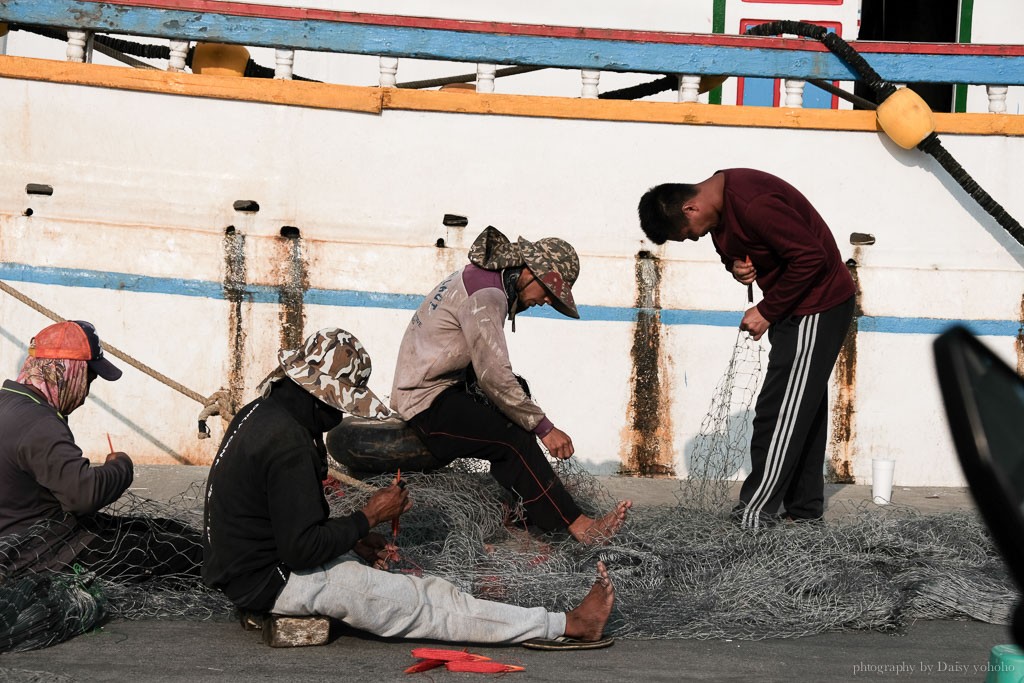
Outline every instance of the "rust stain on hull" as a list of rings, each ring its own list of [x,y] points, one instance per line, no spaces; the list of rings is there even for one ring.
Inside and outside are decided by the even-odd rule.
[[[847,264],[856,287],[854,315],[836,362],[835,369],[836,396],[834,410],[832,414],[829,456],[827,463],[826,481],[833,483],[855,484],[852,468],[852,443],[855,430],[855,414],[858,322],[863,313],[861,305],[861,288],[856,264],[860,254],[860,247],[855,247],[854,256]]]
[[[308,269],[302,253],[303,241],[295,229],[294,233],[288,236],[282,235],[278,240],[279,257],[278,264],[278,296],[280,307],[279,315],[281,348],[290,349],[300,348],[304,340],[304,296],[308,288]]]
[[[672,433],[668,407],[670,403],[664,362],[661,351],[660,285],[661,281],[661,266],[659,261],[648,252],[640,252],[637,256],[635,272],[637,285],[636,306],[638,310],[631,350],[632,369],[631,376],[631,394],[628,406],[627,455],[621,473],[645,476],[674,475],[672,455]]]
[[[223,290],[229,305],[228,327],[229,351],[228,391],[231,414],[236,413],[243,404],[244,379],[243,368],[246,335],[243,320],[243,304],[246,298],[246,284],[247,270],[245,252],[245,235],[236,232],[233,228],[228,228],[225,232],[224,246],[225,272],[223,284]]]

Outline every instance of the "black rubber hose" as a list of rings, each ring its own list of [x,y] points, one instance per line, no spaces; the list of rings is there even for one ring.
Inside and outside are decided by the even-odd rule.
[[[880,104],[897,90],[895,86],[882,78],[855,49],[834,33],[828,32],[824,27],[804,22],[788,21],[776,21],[750,27],[746,33],[760,36],[790,34],[820,40],[828,49],[856,72],[862,80],[876,92]],[[1024,246],[1024,228],[993,198],[982,188],[942,145],[933,131],[916,147],[933,157],[962,188],[1020,244]]]
[[[598,95],[598,99],[629,100],[633,100],[638,99],[659,93],[676,87],[678,80],[676,76],[669,75],[652,81],[616,90],[604,92]]]
[[[775,21],[750,27],[747,31],[748,35],[764,36],[784,34],[790,34],[819,40],[834,54],[855,71],[863,82],[873,89],[883,101],[897,89],[885,80],[861,57],[857,51],[838,35],[827,31],[824,27],[804,22],[790,21]]]
[[[932,156],[967,193],[988,213],[1019,243],[1024,245],[1024,227],[981,187],[942,145],[936,134],[932,133],[916,146]]]
[[[94,41],[125,54],[137,57],[151,59],[169,59],[170,55],[170,50],[167,45],[151,44],[143,44],[135,42],[103,35],[94,35]]]

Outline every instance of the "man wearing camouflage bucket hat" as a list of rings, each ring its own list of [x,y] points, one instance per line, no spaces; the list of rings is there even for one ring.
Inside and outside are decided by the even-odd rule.
[[[479,234],[469,252],[470,263],[441,282],[425,299],[410,322],[400,347],[390,405],[407,421],[441,465],[461,457],[489,460],[493,477],[506,488],[522,498],[529,522],[545,531],[565,530],[583,543],[605,542],[623,523],[632,502],[620,501],[612,511],[596,519],[583,514],[558,478],[537,442],[538,437],[554,458],[567,459],[575,453],[571,438],[556,427],[528,394],[511,369],[503,326],[507,316],[515,329],[515,314],[533,306],[550,305],[567,317],[580,318],[571,290],[580,270],[577,253],[567,241],[552,236],[532,242],[521,237],[514,243],[493,226]],[[474,396],[477,385],[487,399],[483,402]]]
[[[208,586],[222,590],[240,610],[294,616],[325,615],[376,635],[465,642],[512,643],[534,638],[553,639],[565,636],[580,641],[599,641],[614,601],[614,590],[603,564],[599,564],[597,581],[577,608],[566,613],[551,613],[542,608],[526,608],[473,598],[444,579],[386,572],[391,557],[383,536],[370,530],[402,514],[413,506],[407,491],[397,483],[374,493],[360,510],[344,517],[331,517],[322,484],[327,475],[327,454],[322,435],[341,422],[344,412],[370,419],[386,419],[391,413],[367,386],[371,371],[370,356],[355,336],[338,328],[324,328],[308,338],[301,349],[279,351],[279,366],[258,388],[259,397],[241,409],[230,424],[211,467],[205,495],[202,576]]]

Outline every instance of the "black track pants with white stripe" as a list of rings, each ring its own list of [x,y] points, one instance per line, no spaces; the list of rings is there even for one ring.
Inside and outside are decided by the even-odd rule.
[[[530,523],[546,531],[565,529],[582,513],[550,465],[534,434],[513,423],[498,410],[480,403],[459,387],[453,387],[440,394],[428,408],[408,421],[433,456],[446,465],[458,458],[476,458],[491,462],[491,474],[503,487],[521,496]]]
[[[736,514],[744,528],[757,528],[776,519],[781,510],[794,519],[816,519],[822,517],[824,502],[823,471],[828,421],[828,381],[853,316],[854,301],[853,296],[845,302],[824,312],[805,316],[795,316],[776,322],[768,330],[771,347],[765,381],[756,403],[750,451],[752,470],[742,486]]]

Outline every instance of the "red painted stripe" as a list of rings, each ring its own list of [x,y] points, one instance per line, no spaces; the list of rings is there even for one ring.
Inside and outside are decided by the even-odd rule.
[[[590,28],[476,21],[349,12],[318,9],[274,6],[215,0],[79,0],[83,2],[119,6],[192,11],[226,15],[297,21],[307,20],[479,33],[669,44],[680,44],[823,52],[828,50],[818,42],[804,39],[760,37],[718,34],[700,34]],[[880,53],[997,56],[1024,56],[1024,45],[996,45],[974,44],[868,42],[851,41],[852,45],[861,53]]]

